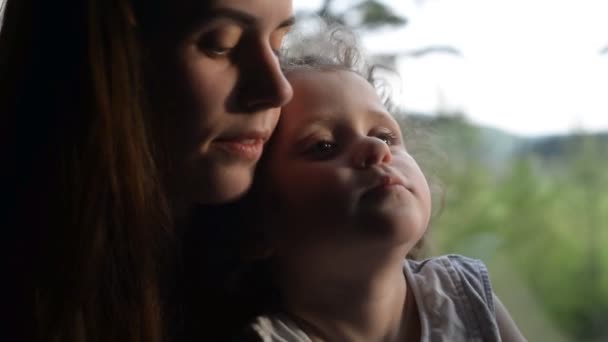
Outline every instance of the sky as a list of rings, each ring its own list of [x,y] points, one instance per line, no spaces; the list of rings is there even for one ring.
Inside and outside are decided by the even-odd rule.
[[[574,131],[608,131],[608,52],[600,54],[603,49],[608,50],[608,0],[380,0],[408,19],[408,24],[400,29],[389,29],[363,34],[363,43],[369,53],[383,53],[406,52],[417,48],[438,44],[451,46],[462,52],[460,57],[444,54],[431,54],[421,58],[405,57],[398,59],[398,69],[401,79],[394,85],[396,102],[406,110],[425,113],[446,112],[462,112],[473,122],[499,128],[511,133],[526,135],[562,134]],[[323,0],[294,0],[295,10],[317,9]],[[335,0],[338,8],[355,0]]]
[[[430,45],[448,45],[460,50],[461,56],[431,54],[421,58],[403,57],[398,60],[398,69],[401,79],[394,87],[396,101],[406,110],[430,113],[439,112],[461,112],[473,122],[499,128],[511,133],[522,135],[539,135],[562,134],[574,131],[595,131],[608,130],[608,53],[599,54],[608,44],[608,1],[604,0],[382,0],[398,13],[408,18],[408,24],[400,29],[387,29],[362,35],[364,46],[370,53],[385,53],[404,52]],[[314,9],[320,7],[321,0],[294,0],[295,10]],[[353,1],[337,0],[337,5]]]

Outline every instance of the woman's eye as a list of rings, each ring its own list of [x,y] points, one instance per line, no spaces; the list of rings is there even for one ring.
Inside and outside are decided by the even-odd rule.
[[[199,49],[210,57],[215,58],[224,57],[230,54],[232,51],[238,45],[242,35],[242,29],[237,26],[230,26],[216,30],[203,35],[199,40],[197,44]]]
[[[215,48],[211,48],[207,50],[208,54],[219,57],[228,55],[232,49],[233,48],[223,48],[217,47]]]
[[[199,43],[199,49],[211,57],[220,57],[227,56],[232,51],[233,47],[222,46],[214,43],[209,43],[204,41]]]

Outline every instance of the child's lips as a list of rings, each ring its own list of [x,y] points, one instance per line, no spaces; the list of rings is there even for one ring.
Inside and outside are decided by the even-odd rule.
[[[398,187],[402,187],[408,190],[409,190],[401,180],[400,178],[395,176],[389,175],[382,175],[378,183],[375,187],[376,188],[383,188]]]
[[[413,191],[403,182],[401,178],[390,174],[383,174],[378,177],[372,186],[371,186],[365,190],[364,195],[366,197],[370,196],[373,197],[393,191],[401,191],[405,190],[409,192]]]

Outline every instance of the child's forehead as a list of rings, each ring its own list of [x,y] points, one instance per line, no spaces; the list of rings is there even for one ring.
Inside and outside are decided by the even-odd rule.
[[[291,126],[296,125],[301,127],[312,122],[330,122],[342,119],[363,119],[389,121],[394,121],[393,117],[389,114],[383,102],[372,85],[365,78],[354,72],[340,68],[326,69],[301,68],[295,71],[286,74],[294,89],[294,96],[291,102],[285,106],[280,120]]]
[[[353,107],[376,106],[384,106],[373,86],[364,78],[358,74],[349,70],[334,68],[326,68],[322,69],[306,68],[291,72],[287,74],[287,78],[292,85],[294,92],[293,100],[286,107],[303,107],[310,109],[317,107],[340,107],[349,106]]]
[[[301,66],[288,71],[286,74],[286,78],[292,83],[300,83],[304,82],[315,83],[324,83],[328,78],[360,83],[359,82],[368,84],[371,86],[367,80],[355,71],[339,66],[329,66],[313,67]]]

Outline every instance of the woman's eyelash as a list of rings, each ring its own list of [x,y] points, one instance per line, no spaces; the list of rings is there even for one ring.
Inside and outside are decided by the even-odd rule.
[[[211,49],[207,51],[210,55],[217,56],[217,57],[229,55],[230,49]]]
[[[231,44],[225,43],[221,43],[213,37],[203,37],[197,42],[198,50],[206,54],[211,57],[224,57],[228,55],[233,51],[236,46]]]
[[[211,57],[223,57],[229,55],[230,53],[233,49],[232,47],[226,47],[214,46],[210,44],[199,44],[199,47],[203,52]]]

